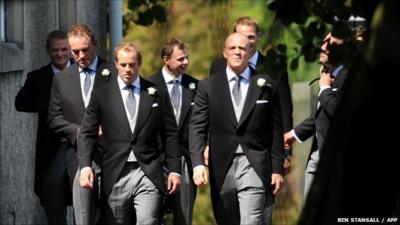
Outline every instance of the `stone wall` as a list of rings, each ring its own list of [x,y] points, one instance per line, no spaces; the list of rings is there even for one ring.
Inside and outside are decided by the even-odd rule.
[[[24,31],[23,42],[16,45],[12,43],[0,42],[0,185],[0,224],[4,225],[21,224],[47,224],[38,199],[33,190],[37,117],[37,113],[22,113],[15,110],[14,103],[15,97],[25,80],[27,73],[48,63],[49,59],[44,49],[46,37],[49,32],[60,27],[59,10],[63,10],[60,6],[60,0],[35,1],[25,0],[17,0],[22,2]],[[85,0],[69,0],[76,2],[76,15],[75,22],[89,23],[95,29],[99,42],[98,48],[101,55],[106,56],[106,13],[106,0],[89,1]]]

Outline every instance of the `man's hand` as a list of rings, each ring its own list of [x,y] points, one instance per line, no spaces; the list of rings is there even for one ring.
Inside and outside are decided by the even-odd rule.
[[[89,167],[88,169],[82,170],[80,176],[80,183],[81,187],[88,189],[93,189],[94,175],[91,169]]]
[[[208,175],[206,169],[206,167],[202,166],[198,166],[200,167],[195,168],[193,173],[193,177],[194,183],[198,186],[204,186],[208,184]]]
[[[324,70],[322,65],[320,68],[320,76],[319,85],[322,86],[331,86],[334,81],[334,79],[330,71]]]
[[[177,192],[180,186],[180,177],[174,174],[169,174],[167,181],[167,188],[168,194],[173,194]]]
[[[285,170],[289,171],[289,170],[291,163],[289,158],[285,158],[284,160],[284,164],[283,165]]]
[[[273,189],[273,194],[275,195],[281,188],[283,184],[284,180],[283,181],[283,177],[282,175],[277,173],[273,173],[271,177],[271,185]]]
[[[98,134],[100,138],[103,134],[101,126],[99,126],[99,129]]]
[[[208,166],[209,160],[208,162],[209,156],[209,147],[208,144],[205,148],[203,155],[204,157],[204,162],[205,166]]]
[[[288,133],[287,131],[284,135],[284,148],[287,149],[291,149],[292,147],[293,142],[296,140],[294,136],[290,130]]]

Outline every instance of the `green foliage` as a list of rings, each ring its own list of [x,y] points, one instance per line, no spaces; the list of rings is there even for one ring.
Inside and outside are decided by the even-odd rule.
[[[131,11],[130,15],[129,16],[135,24],[146,26],[152,25],[154,21],[161,22],[165,22],[166,20],[166,14],[165,10],[163,6],[159,4],[157,0],[128,0],[127,6]]]

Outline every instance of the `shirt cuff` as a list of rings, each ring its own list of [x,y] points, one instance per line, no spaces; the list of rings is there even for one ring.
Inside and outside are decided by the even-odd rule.
[[[80,174],[81,174],[86,171],[91,170],[91,167],[85,167],[80,170]]]
[[[204,170],[205,166],[203,165],[198,165],[194,167],[193,170],[194,171],[198,169],[203,168]]]
[[[300,139],[296,134],[293,128],[291,131],[290,131],[292,135],[293,135],[297,142],[301,143],[304,141],[300,140]]]
[[[177,173],[173,172],[172,172],[168,174],[171,175],[177,175],[175,176],[181,177],[181,175]]]

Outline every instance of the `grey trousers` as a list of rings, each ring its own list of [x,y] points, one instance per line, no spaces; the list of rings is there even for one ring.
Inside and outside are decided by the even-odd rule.
[[[71,199],[71,192],[68,177],[66,156],[67,146],[67,142],[61,142],[57,150],[56,155],[54,159],[51,163],[43,179],[42,184],[43,195],[41,199],[41,202],[44,208],[47,219],[49,225],[60,225],[67,224],[67,205],[70,204]]]
[[[99,166],[93,162],[92,169],[95,175],[94,186],[93,190],[86,189],[81,187],[79,182],[80,174],[80,169],[78,169],[73,182],[73,204],[75,217],[75,221],[77,225],[94,225],[97,221],[100,216],[100,207],[99,203],[100,193],[101,171]]]
[[[173,225],[191,225],[192,223],[194,203],[196,194],[196,186],[193,181],[191,174],[190,176],[188,165],[184,156],[182,156],[182,164],[181,169],[182,167],[181,178],[181,185],[179,191],[174,195],[168,197],[172,205],[173,215]]]
[[[115,183],[111,192],[107,199],[109,208],[107,217],[109,224],[119,224],[128,225],[132,224],[145,225],[158,225],[159,221],[161,201],[162,201],[162,195],[155,185],[153,183],[146,175],[137,163],[126,163],[117,182]]]
[[[272,221],[273,203],[273,197],[274,199],[273,193],[270,192],[272,191],[268,191],[268,195],[270,195],[267,197],[267,201],[263,214],[264,222],[261,224],[266,225],[272,225]]]
[[[250,164],[247,158],[244,154],[239,154],[234,157],[233,162],[227,173],[227,175],[223,184],[219,195],[218,204],[215,208],[217,212],[216,218],[219,224],[251,224],[255,225],[262,224],[264,220],[264,211],[268,196],[267,192],[269,188],[264,184]],[[240,219],[234,216],[239,215]]]
[[[319,150],[315,150],[317,151],[312,152],[310,158],[310,159],[307,164],[305,172],[305,177],[304,196],[304,202],[306,201],[307,197],[309,191],[311,186],[314,179],[315,173],[317,171],[317,167],[320,159]]]

